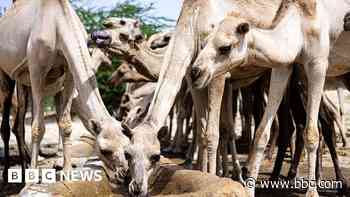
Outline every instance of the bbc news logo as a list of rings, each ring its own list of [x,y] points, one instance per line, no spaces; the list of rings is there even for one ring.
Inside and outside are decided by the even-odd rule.
[[[68,172],[58,171],[58,172],[54,169],[26,169],[24,175],[24,179],[25,183],[53,183],[61,181],[67,181],[71,182],[80,181],[93,181],[97,182],[102,181],[103,175],[102,171],[100,170],[72,170]],[[20,169],[9,169],[8,172],[8,182],[11,183],[22,183],[23,177],[22,170]]]

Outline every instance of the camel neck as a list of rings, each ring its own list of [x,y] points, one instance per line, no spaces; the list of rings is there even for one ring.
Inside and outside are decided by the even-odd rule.
[[[81,110],[85,113],[82,115],[89,120],[93,119],[99,121],[108,120],[112,118],[104,105],[98,89],[96,79],[92,67],[92,60],[87,47],[86,46],[85,32],[80,29],[79,21],[74,15],[74,10],[67,1],[63,0],[62,5],[63,9],[62,16],[65,20],[59,20],[57,26],[58,36],[61,41],[59,47],[66,58],[69,65],[70,71],[72,73],[75,85],[78,91],[78,97]]]
[[[253,26],[249,34],[247,35],[248,39],[248,46],[250,53],[250,57],[254,57],[254,62],[260,62],[260,63],[271,66],[272,65],[289,64],[293,62],[298,55],[303,43],[302,20],[297,8],[295,6],[291,6],[285,15],[279,21],[275,26],[270,29],[265,29]]]
[[[139,68],[143,70],[148,74],[151,75],[152,78],[157,79],[159,78],[159,74],[161,69],[162,64],[164,55],[160,53],[157,53],[149,48],[146,43],[142,43],[144,44],[141,44],[139,50],[136,50],[134,55],[136,60],[142,64],[140,65],[144,68]]]

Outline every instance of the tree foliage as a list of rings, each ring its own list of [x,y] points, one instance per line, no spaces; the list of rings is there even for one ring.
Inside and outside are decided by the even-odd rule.
[[[117,17],[136,18],[140,20],[143,24],[142,29],[146,36],[149,36],[155,33],[168,26],[169,22],[172,22],[172,20],[162,17],[152,16],[151,13],[154,9],[154,4],[143,4],[136,0],[125,0],[115,4],[113,7],[109,8],[96,9],[82,4],[82,1],[78,0],[71,0],[74,7],[82,21],[86,29],[89,33],[102,28],[102,21],[109,17]],[[109,84],[109,79],[113,71],[117,69],[120,64],[120,60],[113,58],[113,64],[112,68],[103,67],[98,71],[96,75],[98,83],[98,86],[105,104],[112,114],[120,102],[120,98],[124,90],[124,87],[111,87]]]

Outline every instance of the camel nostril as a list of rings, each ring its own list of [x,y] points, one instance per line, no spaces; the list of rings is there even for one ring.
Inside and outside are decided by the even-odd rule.
[[[200,76],[201,75],[201,71],[200,68],[196,67],[194,67],[193,69],[192,67],[191,73],[191,77],[192,81],[196,81]]]
[[[144,37],[143,35],[139,35],[135,36],[135,42],[137,43],[141,43],[143,41]]]
[[[124,42],[128,42],[129,40],[129,35],[122,33],[120,33],[119,37],[120,41]]]
[[[134,184],[134,189],[133,194],[136,196],[140,196],[142,192],[141,190],[141,186],[138,184]]]
[[[113,155],[113,151],[106,149],[102,149],[101,151],[100,149],[100,153],[104,156],[107,157],[111,157]]]
[[[97,40],[98,36],[96,35],[98,34],[97,31],[95,31],[91,33],[91,38],[93,41]]]

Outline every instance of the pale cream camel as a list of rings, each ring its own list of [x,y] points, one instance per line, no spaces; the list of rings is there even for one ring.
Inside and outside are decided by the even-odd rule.
[[[291,72],[290,62],[298,62],[304,65],[308,81],[308,95],[306,131],[304,136],[309,156],[309,180],[315,180],[316,152],[319,142],[317,124],[319,108],[328,66],[328,56],[331,64],[328,73],[331,77],[347,73],[350,69],[339,62],[348,60],[346,56],[342,58],[340,49],[346,49],[346,34],[341,34],[343,30],[343,18],[350,6],[347,2],[343,1],[330,2],[322,0],[318,1],[284,1],[276,15],[272,25],[267,25],[252,16],[244,10],[232,12],[228,17],[223,20],[210,37],[209,42],[199,55],[192,69],[192,78],[195,87],[205,87],[210,80],[235,68],[254,64],[268,67],[272,66],[272,72],[269,98],[269,102],[260,125],[256,132],[256,137],[254,143],[254,151],[250,153],[248,168],[250,175],[256,180],[265,148],[268,140],[272,121],[280,103]],[[307,196],[319,196],[314,185],[308,188]],[[330,6],[338,8],[339,12],[328,15]],[[250,195],[254,196],[254,189],[250,187]],[[331,45],[334,47],[330,53]],[[236,75],[232,71],[230,75]]]
[[[60,94],[60,103],[57,107],[58,111],[58,122],[63,141],[64,149],[64,167],[67,171],[70,167],[70,163],[69,148],[71,145],[69,138],[71,131],[70,104],[72,101],[74,86],[78,91],[78,95],[79,103],[84,114],[83,121],[89,130],[97,135],[105,130],[115,130],[115,137],[119,143],[113,145],[114,150],[118,149],[118,155],[113,155],[113,159],[120,161],[118,166],[113,166],[113,168],[120,167],[126,167],[127,164],[125,160],[123,147],[129,143],[128,138],[123,135],[120,123],[115,120],[110,116],[103,103],[97,88],[96,81],[92,69],[92,62],[86,45],[87,35],[78,17],[67,0],[41,1],[43,0],[27,1],[23,0],[17,2],[6,14],[0,21],[1,30],[0,37],[3,43],[8,43],[0,46],[0,67],[4,72],[19,83],[24,85],[31,86],[33,98],[32,149],[32,156],[31,167],[36,168],[39,145],[44,133],[43,110],[43,99],[45,95]],[[99,148],[104,149],[103,139],[107,136],[99,135],[100,141]],[[14,24],[24,24],[19,26]]]

